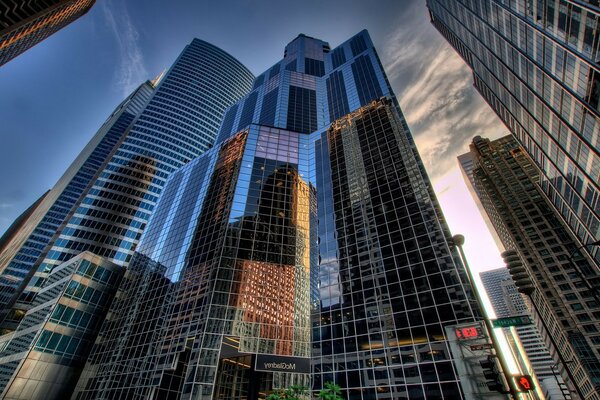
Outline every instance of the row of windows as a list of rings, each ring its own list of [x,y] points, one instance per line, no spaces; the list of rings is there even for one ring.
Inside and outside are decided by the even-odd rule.
[[[89,341],[67,335],[63,335],[58,333],[46,330],[43,329],[35,345],[35,349],[46,353],[55,354],[75,359],[78,358],[78,354],[85,351],[90,345]]]
[[[105,268],[95,264],[87,260],[82,260],[79,265],[77,272],[80,275],[91,278],[94,281],[100,282],[106,284],[111,283],[115,280],[118,275],[118,272],[112,272]]]
[[[96,329],[101,321],[101,316],[97,314],[93,314],[77,309],[72,308],[62,304],[57,304],[49,320],[61,325],[75,328],[79,330],[92,330]]]
[[[75,281],[70,281],[64,292],[64,296],[70,298],[77,300],[85,304],[90,304],[102,307],[107,305],[111,297],[109,293],[87,286],[79,282]]]

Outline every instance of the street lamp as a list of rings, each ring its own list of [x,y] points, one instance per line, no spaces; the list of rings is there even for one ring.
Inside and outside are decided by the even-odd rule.
[[[509,368],[505,359],[501,356],[502,352],[495,336],[494,328],[491,321],[487,316],[485,311],[483,299],[480,293],[475,286],[475,279],[468,265],[468,263],[462,247],[465,241],[464,235],[457,234],[452,237],[452,241],[458,250],[462,262],[465,268],[468,279],[475,294],[477,300],[482,310],[484,323],[489,333],[492,344],[503,371],[505,379],[509,386],[510,393],[513,398],[518,399],[518,394],[520,391],[517,387],[515,382],[509,374]]]

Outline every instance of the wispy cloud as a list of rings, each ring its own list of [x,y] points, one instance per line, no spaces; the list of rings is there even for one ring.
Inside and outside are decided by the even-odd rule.
[[[473,87],[473,80],[471,71],[464,62],[434,29],[429,24],[423,25],[423,17],[414,14],[426,12],[420,3],[419,6],[407,11],[403,20],[399,21],[398,28],[388,35],[383,56],[391,83],[395,89],[422,158],[434,183],[450,170],[457,167],[456,156],[467,151],[469,143],[474,135],[495,138],[508,133],[497,117]]]
[[[108,27],[113,34],[118,46],[118,60],[116,72],[116,86],[123,91],[124,95],[127,95],[144,80],[148,78],[148,74],[139,42],[139,34],[130,17],[126,6],[126,2],[110,0],[106,0],[102,2],[103,12]]]
[[[414,2],[399,19],[396,29],[387,36],[382,59],[392,85],[397,95],[421,156],[431,179],[451,231],[463,233],[467,238],[465,249],[471,267],[478,271],[503,265],[501,259],[485,224],[463,181],[456,157],[467,151],[473,136],[479,135],[493,139],[508,134],[508,131],[474,88],[472,73],[462,60],[428,21],[427,11],[422,1]]]

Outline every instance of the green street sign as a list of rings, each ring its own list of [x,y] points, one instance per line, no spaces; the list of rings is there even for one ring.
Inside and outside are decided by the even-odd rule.
[[[499,328],[515,326],[529,325],[532,324],[531,316],[523,315],[521,316],[515,316],[503,318],[499,318],[492,321],[494,327]]]

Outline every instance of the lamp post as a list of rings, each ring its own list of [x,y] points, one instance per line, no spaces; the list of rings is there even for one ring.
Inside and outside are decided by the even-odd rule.
[[[465,268],[468,279],[475,294],[476,298],[482,309],[484,323],[489,333],[492,344],[503,371],[503,373],[509,387],[509,392],[514,399],[519,399],[518,393],[520,393],[520,391],[512,378],[509,374],[509,368],[507,362],[501,355],[501,350],[495,336],[494,328],[491,321],[487,316],[487,313],[485,312],[483,299],[480,293],[475,286],[475,280],[471,270],[470,269],[465,255],[462,246],[464,243],[465,239],[463,235],[457,234],[452,237],[452,241],[458,250],[460,258]]]

